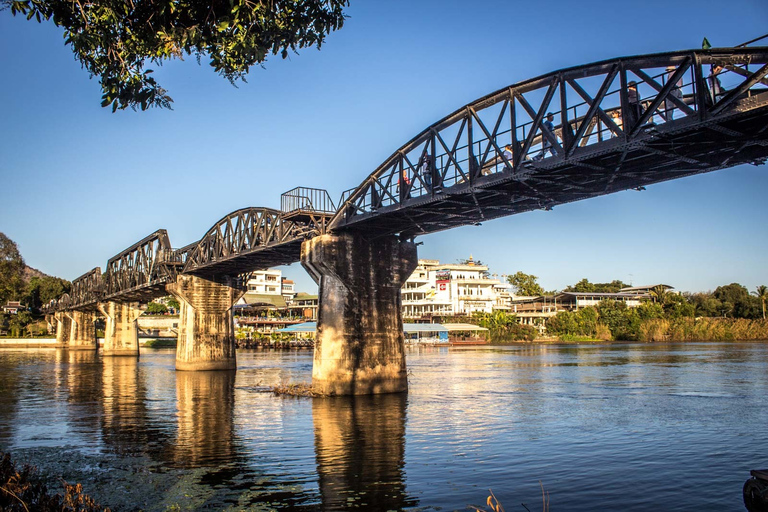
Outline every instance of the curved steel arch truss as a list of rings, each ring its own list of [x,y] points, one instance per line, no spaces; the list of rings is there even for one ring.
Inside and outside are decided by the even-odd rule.
[[[165,284],[169,282],[174,278],[178,266],[166,230],[160,229],[134,244],[109,260],[104,277],[105,289],[103,298],[107,300],[128,301],[147,300],[166,295]]]
[[[100,300],[104,292],[104,282],[100,266],[95,268],[72,281],[70,293],[68,295],[68,301],[67,308],[74,309],[88,307],[95,307],[96,303]]]
[[[383,234],[418,235],[535,209],[549,209],[559,204],[740,164],[764,162],[768,154],[768,47],[675,52],[616,59],[562,70],[506,87],[461,108],[421,132],[395,152],[345,198],[330,225],[330,231],[354,229]],[[632,81],[636,84],[639,102],[630,91]]]
[[[182,258],[185,263],[182,273],[203,276],[226,275],[237,275],[259,269],[295,262],[299,259],[301,242],[319,232],[313,224],[286,219],[279,210],[268,208],[259,208],[249,207],[230,213],[214,225],[199,242],[184,249]]]

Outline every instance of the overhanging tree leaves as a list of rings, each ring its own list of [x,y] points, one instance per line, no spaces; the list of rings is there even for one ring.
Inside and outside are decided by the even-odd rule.
[[[345,17],[342,9],[349,4],[349,0],[271,0],[265,1],[243,0],[171,0],[165,1],[125,0],[0,0],[0,7],[38,21],[49,20],[64,28],[66,44],[71,46],[75,56],[92,75],[99,76],[103,92],[102,106],[112,105],[113,111],[130,107],[145,110],[151,106],[170,108],[172,99],[151,75],[152,70],[144,68],[148,62],[160,65],[166,60],[191,55],[210,58],[210,65],[220,74],[232,82],[244,78],[252,66],[265,62],[268,55],[279,55],[284,58],[301,48],[315,46],[319,49],[329,33],[342,27]]]

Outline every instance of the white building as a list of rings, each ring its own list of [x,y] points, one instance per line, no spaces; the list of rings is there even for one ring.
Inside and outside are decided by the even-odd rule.
[[[253,294],[282,295],[282,272],[279,270],[271,269],[254,271],[247,283],[247,293]]]
[[[491,312],[495,310],[509,311],[509,289],[497,280],[489,278],[487,266],[476,264],[471,257],[466,264],[442,264],[436,260],[419,260],[417,268],[403,285],[401,292],[404,318],[413,319],[437,316],[470,315],[475,312]]]
[[[290,304],[293,300],[296,295],[296,292],[294,286],[294,281],[283,277],[281,279],[281,293],[286,302]]]

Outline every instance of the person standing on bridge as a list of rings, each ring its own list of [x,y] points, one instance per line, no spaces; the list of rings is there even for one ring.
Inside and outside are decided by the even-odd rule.
[[[425,188],[427,192],[431,191],[432,187],[432,178],[431,167],[430,163],[431,159],[429,154],[425,152],[422,156],[419,164],[419,168],[420,172],[423,177]]]
[[[726,92],[722,85],[718,76],[723,71],[723,66],[719,64],[712,64],[710,74],[707,79],[709,88],[709,93],[708,97],[711,102],[711,106],[717,103],[718,99],[723,96]]]
[[[542,149],[540,153],[534,157],[534,161],[539,161],[545,157],[548,152],[555,156],[555,154],[551,140],[547,136],[547,132],[553,137],[555,137],[555,130],[553,122],[554,116],[550,111],[546,116],[546,120],[542,122]]]
[[[398,191],[401,201],[410,198],[410,185],[411,181],[408,175],[407,169],[403,169],[399,176],[398,181]]]
[[[663,117],[666,121],[671,121],[673,118],[673,112],[676,107],[674,102],[669,97],[674,97],[682,101],[683,96],[681,88],[683,84],[681,79],[679,79],[669,92],[667,100],[665,98],[665,109]],[[676,70],[675,66],[667,66],[666,70],[667,72],[667,80],[672,80]]]
[[[643,110],[640,101],[640,96],[637,89],[637,83],[634,81],[629,81],[627,88],[628,116],[628,128],[631,129],[636,125],[643,113]]]
[[[504,158],[511,164],[509,165],[513,165],[514,159],[513,148],[511,144],[507,144],[504,148],[502,152]]]

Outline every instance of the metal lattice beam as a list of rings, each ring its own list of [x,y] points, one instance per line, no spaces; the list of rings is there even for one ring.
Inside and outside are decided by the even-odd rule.
[[[429,127],[393,153],[358,188],[345,196],[330,224],[330,231],[357,230],[379,234],[387,233],[410,237],[492,218],[554,205],[744,163],[763,162],[768,155],[764,127],[768,122],[768,47],[756,47],[677,52],[615,59],[562,70],[503,88],[463,107]],[[629,93],[629,82],[637,82],[639,102]],[[728,82],[728,90],[720,95],[716,89],[721,80]],[[456,210],[456,199],[466,197],[463,209]],[[713,75],[714,64],[724,67],[718,75]],[[554,116],[553,130],[547,122],[549,112]],[[503,201],[497,192],[509,193]]]

